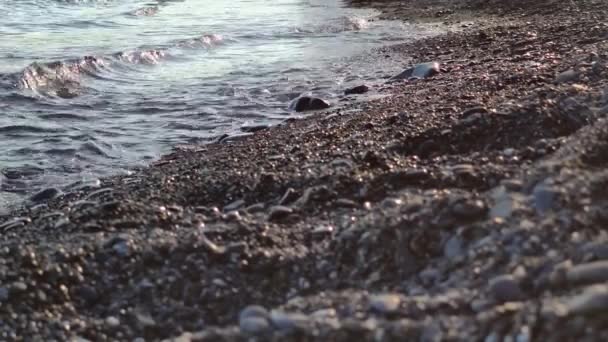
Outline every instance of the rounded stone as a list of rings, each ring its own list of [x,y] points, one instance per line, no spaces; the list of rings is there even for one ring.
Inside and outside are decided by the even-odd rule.
[[[398,295],[394,294],[385,294],[381,295],[376,295],[370,299],[370,308],[375,311],[379,313],[386,314],[390,314],[396,312],[399,308],[401,303],[401,299]]]
[[[250,305],[245,308],[240,312],[239,316],[239,320],[241,320],[252,317],[260,317],[266,319],[270,318],[269,317],[269,313],[264,307],[257,305]]]
[[[261,317],[246,317],[239,321],[239,326],[242,332],[249,334],[255,335],[264,334],[270,330],[270,324],[267,318]]]
[[[490,292],[495,299],[500,302],[505,302],[518,301],[523,298],[523,292],[522,292],[518,282],[512,275],[500,275],[490,280],[489,284],[489,288]]]

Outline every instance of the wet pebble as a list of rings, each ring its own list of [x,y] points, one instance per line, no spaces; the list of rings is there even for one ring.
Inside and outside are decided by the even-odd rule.
[[[293,101],[289,107],[297,112],[326,109],[330,107],[330,104],[326,101],[322,99],[314,97],[303,96]]]
[[[500,302],[505,302],[518,301],[523,298],[523,292],[522,292],[518,282],[512,275],[500,275],[490,280],[489,284],[489,288],[490,292],[494,299]]]
[[[48,188],[43,190],[42,190],[37,193],[33,195],[29,198],[30,201],[36,203],[44,202],[55,198],[59,196],[61,193],[60,189],[54,188]]]

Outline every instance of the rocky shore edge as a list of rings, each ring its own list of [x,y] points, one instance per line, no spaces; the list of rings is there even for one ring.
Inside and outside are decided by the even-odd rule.
[[[541,1],[456,0],[451,1],[353,1],[381,8],[387,17],[451,22],[475,18],[463,31],[384,48],[378,58],[401,58],[409,65],[437,63],[440,71],[428,77],[405,77],[376,90],[390,96],[364,103],[350,103],[275,127],[259,130],[247,137],[204,146],[183,147],[138,173],[104,179],[101,184],[56,196],[49,200],[0,218],[0,340],[147,341],[261,341],[440,340],[529,341],[608,340],[608,132],[608,3],[599,0]]]

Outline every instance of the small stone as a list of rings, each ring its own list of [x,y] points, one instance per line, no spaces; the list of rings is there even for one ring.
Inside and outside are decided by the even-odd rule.
[[[446,241],[446,242],[443,249],[444,255],[445,257],[449,259],[453,259],[463,254],[463,244],[462,240],[459,236],[455,235],[454,235]]]
[[[354,201],[348,199],[342,198],[338,199],[335,201],[336,206],[346,208],[356,208],[360,206]]]
[[[608,243],[589,242],[580,247],[580,254],[583,256],[588,256],[595,259],[602,260],[608,260]]]
[[[440,64],[436,62],[429,62],[425,63],[418,64],[410,68],[405,70],[399,74],[392,77],[389,81],[404,80],[414,78],[422,79],[430,77],[440,73]]]
[[[270,330],[270,325],[269,321],[265,318],[259,317],[249,317],[239,321],[239,326],[242,332],[249,334],[256,335],[264,334]]]
[[[16,294],[18,293],[22,293],[26,291],[27,291],[28,287],[27,284],[26,284],[22,282],[14,282],[11,287],[11,292]]]
[[[298,199],[298,193],[292,188],[288,188],[282,197],[279,201],[279,205],[286,205]]]
[[[386,294],[382,295],[373,296],[370,300],[370,308],[375,311],[382,314],[388,314],[395,313],[399,308],[401,303],[401,299],[398,295],[394,294]]]
[[[308,323],[308,317],[302,314],[294,313],[285,313],[281,311],[273,310],[270,314],[270,320],[273,326],[279,330],[284,331],[292,331],[301,329],[305,328]]]
[[[520,301],[523,297],[523,293],[520,288],[519,284],[512,275],[502,275],[494,278],[490,280],[489,285],[489,289],[492,295],[497,301],[502,302]]]
[[[468,200],[458,201],[452,208],[452,213],[456,216],[463,219],[477,219],[485,215],[488,209],[483,201],[479,200],[466,199]]]
[[[237,200],[227,205],[223,208],[224,212],[229,212],[237,210],[243,206],[244,204],[245,206],[245,201],[241,199],[239,200]]]
[[[326,101],[322,99],[313,97],[303,96],[293,101],[289,107],[297,112],[309,111],[314,110],[319,110],[329,108],[331,105]]]
[[[571,315],[583,315],[603,313],[608,312],[608,286],[604,285],[595,285],[586,289],[580,294],[574,297],[565,304],[567,313]]]
[[[278,205],[270,208],[269,215],[268,219],[271,221],[275,221],[283,219],[293,213],[293,209],[290,208],[285,206]]]
[[[333,318],[337,317],[337,311],[333,308],[324,308],[326,309],[321,309],[314,311],[310,316],[316,319],[326,319]]]
[[[140,312],[135,314],[135,318],[136,318],[138,324],[142,327],[152,327],[156,325],[156,322],[149,314]]]
[[[42,190],[35,194],[30,197],[30,201],[36,203],[44,202],[53,199],[57,197],[61,192],[59,189],[55,188],[49,188]]]
[[[240,312],[239,316],[239,320],[242,320],[246,318],[253,317],[261,317],[267,319],[268,319],[269,315],[268,311],[263,307],[258,305],[250,305],[245,308]]]
[[[265,207],[263,203],[256,203],[246,208],[245,211],[249,213],[256,213],[264,211]]]
[[[130,248],[127,242],[128,241],[119,241],[112,246],[112,249],[118,256],[123,257],[127,257],[130,253]]]
[[[551,209],[554,205],[556,200],[560,194],[559,190],[553,187],[547,185],[542,183],[534,187],[532,195],[533,194],[534,206],[539,213],[544,213]]]
[[[99,295],[95,287],[91,286],[85,284],[80,287],[76,292],[79,297],[83,299],[83,301],[87,303],[88,304],[92,304],[96,302],[99,298]]]
[[[572,82],[578,80],[579,76],[579,73],[574,70],[570,69],[559,74],[556,78],[556,83],[560,84],[561,83],[565,83]]]
[[[362,94],[366,93],[371,89],[366,85],[360,85],[358,86],[346,89],[344,93],[346,94],[344,95],[357,94]]]
[[[223,217],[224,220],[230,222],[237,222],[241,220],[242,218],[240,214],[237,210],[233,210],[226,213]]]
[[[270,316],[268,312],[264,307],[256,305],[250,305],[241,311],[239,315],[239,326],[241,330],[246,333],[255,335],[262,334],[270,330],[270,324],[269,320]]]
[[[8,301],[10,297],[9,290],[7,287],[3,286],[1,287],[0,288],[0,303],[2,302],[6,302]]]
[[[593,284],[608,281],[608,260],[602,260],[583,264],[577,265],[570,268],[566,271],[566,278],[569,284]]]
[[[117,318],[113,316],[110,316],[106,318],[105,323],[110,327],[115,328],[113,327],[118,327],[120,324],[120,320]]]

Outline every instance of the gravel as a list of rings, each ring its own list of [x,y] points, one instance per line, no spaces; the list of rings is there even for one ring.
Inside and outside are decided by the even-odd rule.
[[[420,21],[452,32],[379,49],[377,62],[390,58],[406,66],[435,61],[442,67],[433,77],[393,82],[366,80],[381,97],[367,101],[352,101],[233,140],[182,148],[134,174],[105,178],[96,186],[66,192],[0,217],[0,340],[149,341],[237,341],[250,340],[299,341],[510,340],[523,341],[608,340],[605,249],[608,200],[608,143],[608,70],[603,66],[608,60],[608,8],[605,1],[577,0],[572,2],[475,0],[443,1],[364,2],[381,10],[382,17]],[[578,78],[558,83],[555,78],[566,70],[576,70]]]

